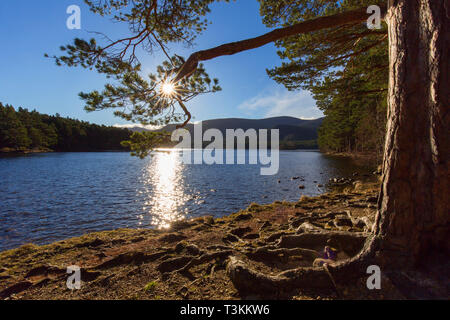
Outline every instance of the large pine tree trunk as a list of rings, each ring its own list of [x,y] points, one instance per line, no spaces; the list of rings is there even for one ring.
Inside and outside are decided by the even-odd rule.
[[[382,189],[379,202],[379,210],[376,226],[376,232],[381,241],[381,250],[377,256],[390,267],[412,267],[422,263],[433,249],[449,250],[450,242],[449,226],[450,220],[449,202],[450,198],[449,181],[449,115],[449,52],[450,0],[389,0],[387,21],[389,26],[390,56],[390,67],[387,132],[384,159]]]

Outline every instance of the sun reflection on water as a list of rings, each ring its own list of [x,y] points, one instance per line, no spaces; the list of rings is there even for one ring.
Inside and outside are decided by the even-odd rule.
[[[183,165],[177,151],[163,151],[161,152],[155,152],[145,171],[145,183],[151,190],[150,198],[145,203],[144,210],[151,215],[151,225],[161,229],[170,227],[171,223],[184,217],[186,213],[180,208],[186,203],[187,199],[184,188],[184,183],[182,175]]]

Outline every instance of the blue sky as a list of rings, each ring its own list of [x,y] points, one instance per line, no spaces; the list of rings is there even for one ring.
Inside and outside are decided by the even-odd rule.
[[[52,60],[44,57],[44,53],[58,54],[60,45],[69,44],[74,37],[89,38],[93,36],[88,31],[102,31],[112,39],[124,34],[124,27],[92,14],[87,8],[82,0],[1,0],[0,5],[0,37],[2,41],[2,50],[0,50],[0,102],[35,110],[42,113],[55,114],[108,125],[119,124],[127,124],[124,120],[114,117],[111,110],[91,113],[86,113],[83,109],[83,102],[78,97],[78,93],[82,91],[101,90],[106,81],[104,77],[88,70],[62,67],[57,67]],[[322,116],[310,94],[305,91],[289,92],[268,77],[265,70],[279,64],[280,60],[276,54],[276,48],[271,44],[261,48],[205,62],[207,72],[213,77],[219,78],[222,91],[218,93],[199,96],[188,104],[195,121],[217,118],[232,117],[259,118],[284,115],[305,118],[316,118]],[[173,47],[171,54],[178,54],[186,57],[194,51],[205,49],[225,43],[259,35],[270,30],[262,24],[259,14],[259,5],[256,0],[238,0],[234,3],[222,3],[214,4],[209,18],[212,22],[207,31],[198,37],[194,48]],[[68,30],[65,22],[69,16],[66,12],[67,7],[74,4],[81,6],[81,30]],[[155,67],[164,59],[162,52],[156,52],[153,56],[145,55],[141,60],[145,73],[155,72]]]

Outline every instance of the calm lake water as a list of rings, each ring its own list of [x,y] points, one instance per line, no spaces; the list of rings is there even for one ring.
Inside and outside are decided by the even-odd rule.
[[[354,172],[366,169],[357,166],[349,159],[330,157],[315,151],[281,151],[279,173],[273,176],[261,176],[259,165],[186,165],[181,162],[181,151],[157,152],[154,156],[141,160],[126,153],[51,153],[12,157],[0,157],[0,251],[16,247],[29,242],[44,244],[90,232],[123,228],[166,227],[173,220],[188,216],[212,215],[218,217],[243,209],[251,203],[270,203],[276,200],[297,201],[301,195],[316,195],[326,191],[323,187],[319,189],[318,184],[326,184],[330,178],[350,176]],[[293,176],[303,177],[305,181],[291,180]],[[299,184],[306,185],[304,190],[298,189]]]

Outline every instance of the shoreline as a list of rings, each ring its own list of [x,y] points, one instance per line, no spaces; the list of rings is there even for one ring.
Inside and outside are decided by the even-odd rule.
[[[369,166],[378,167],[380,167],[380,162],[381,160],[377,158],[377,155],[373,153],[362,153],[340,152],[326,152],[322,151],[318,150],[325,155],[338,157],[349,158],[357,162],[363,163]],[[376,170],[380,170],[379,168]]]
[[[329,242],[305,244],[303,249],[287,249],[289,240],[310,231],[319,232],[326,231],[338,235],[343,232],[350,232],[355,235],[355,240],[341,242],[339,237],[330,239],[338,249],[338,260],[345,259],[357,253],[374,220],[379,182],[373,181],[350,186],[341,192],[334,191],[314,197],[303,196],[298,202],[276,202],[266,205],[252,204],[248,208],[221,218],[207,216],[176,222],[167,230],[141,229],[120,229],[91,233],[41,246],[30,244],[0,253],[0,299],[195,299],[240,299],[255,298],[238,290],[227,269],[227,262],[231,256],[241,259],[260,272],[274,274],[300,266],[312,266],[316,258],[320,258],[324,246]],[[299,290],[287,293],[283,296],[260,296],[256,298],[288,299],[367,299],[404,298],[386,278],[382,292],[371,292],[366,289],[364,283],[340,287],[339,297],[333,289],[313,292]],[[66,288],[66,267],[76,265],[81,268],[82,289],[72,291]],[[299,254],[297,250],[306,250],[307,255]]]

